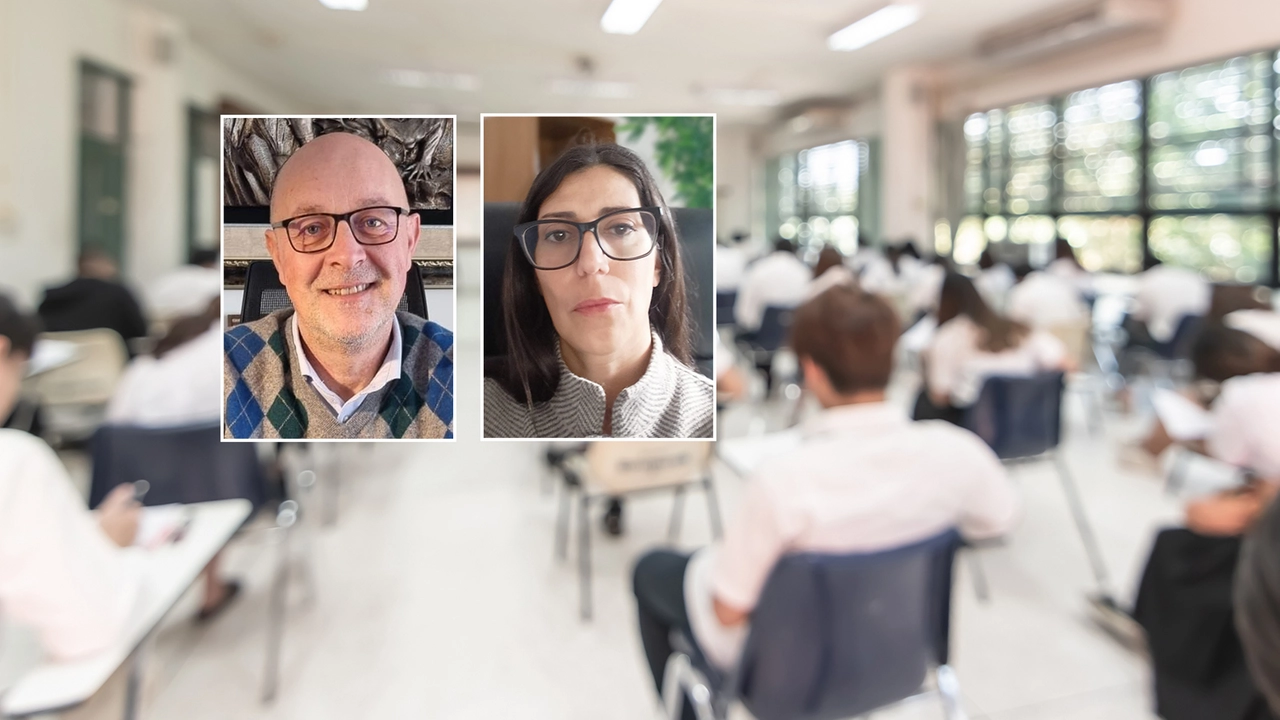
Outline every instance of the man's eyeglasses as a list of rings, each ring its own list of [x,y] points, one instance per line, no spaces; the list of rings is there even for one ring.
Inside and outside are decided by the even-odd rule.
[[[585,233],[590,231],[604,254],[611,259],[625,261],[641,259],[651,253],[656,246],[659,222],[662,212],[661,207],[646,207],[614,211],[592,221],[583,223],[556,219],[539,220],[515,226],[514,231],[527,259],[536,269],[545,270],[561,269],[576,262],[580,254]]]
[[[335,242],[338,223],[346,221],[356,241],[363,245],[378,245],[390,243],[397,238],[400,216],[408,214],[408,210],[392,206],[375,206],[357,209],[344,214],[314,213],[295,217],[272,223],[272,228],[285,229],[290,243],[294,250],[300,253],[314,253],[326,250]]]

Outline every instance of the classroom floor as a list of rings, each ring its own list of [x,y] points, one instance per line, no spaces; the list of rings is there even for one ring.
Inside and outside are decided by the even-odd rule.
[[[579,620],[574,553],[563,563],[552,554],[556,498],[544,489],[540,442],[485,443],[472,439],[449,444],[408,444],[334,448],[337,466],[322,473],[311,513],[315,598],[306,604],[301,583],[293,588],[278,697],[270,706],[258,701],[264,661],[266,609],[273,549],[266,533],[247,533],[226,552],[227,573],[245,580],[245,592],[224,615],[205,627],[191,622],[198,599],[193,592],[171,615],[150,650],[144,718],[448,718],[645,719],[658,717],[657,701],[641,655],[628,583],[631,564],[642,551],[665,541],[671,498],[661,493],[629,501],[623,538],[609,538],[592,522],[595,618]],[[1099,630],[1090,620],[1085,600],[1093,581],[1051,464],[1014,469],[1025,503],[1025,519],[1003,547],[981,551],[992,598],[978,602],[966,561],[960,563],[955,593],[953,663],[972,720],[1130,720],[1151,718],[1147,662]],[[1119,443],[1137,433],[1142,421],[1109,416],[1105,435],[1090,436],[1072,403],[1065,457],[1077,479],[1123,601],[1129,601],[1156,527],[1175,521],[1179,510],[1155,478],[1122,471],[1115,458]],[[479,364],[464,364],[458,369],[458,436],[479,437]],[[784,408],[738,407],[721,415],[725,435],[738,435],[778,423]],[[695,491],[686,506],[682,545],[693,549],[711,537],[704,501]],[[926,695],[874,715],[877,720],[942,717],[936,699]],[[722,465],[716,475],[723,511],[733,513],[744,482]],[[460,297],[458,327],[480,327],[478,299],[469,292]],[[338,475],[337,519],[323,526],[324,498]],[[478,358],[478,338],[463,333],[457,353]]]

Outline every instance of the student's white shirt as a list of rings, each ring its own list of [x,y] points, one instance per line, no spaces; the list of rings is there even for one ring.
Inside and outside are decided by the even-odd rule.
[[[220,268],[207,268],[195,265],[183,265],[147,284],[143,295],[152,318],[174,318],[184,315],[190,315],[202,313],[211,301],[219,296],[223,288],[223,277]]]
[[[1251,468],[1265,479],[1280,480],[1280,373],[1265,373],[1231,378],[1222,384],[1221,392],[1211,408],[1211,428],[1206,440],[1206,448],[1211,456],[1238,467]]]
[[[842,265],[831,267],[821,275],[811,280],[807,287],[806,300],[811,299],[831,288],[843,285],[856,286],[858,281],[852,271]]]
[[[744,250],[740,247],[732,246],[716,245],[715,252],[715,284],[717,292],[724,292],[737,290],[741,283],[747,266],[748,258]]]
[[[967,538],[978,539],[1002,535],[1015,525],[1019,504],[1002,464],[982,441],[967,431],[939,421],[911,422],[902,408],[881,402],[831,408],[809,419],[803,426],[801,446],[762,463],[750,480],[741,506],[727,527],[723,542],[696,553],[687,571],[684,590],[689,620],[699,647],[717,665],[726,669],[737,661],[748,627],[723,627],[714,614],[712,596],[737,609],[753,610],[772,567],[783,554],[800,551],[839,553],[872,552],[910,544],[956,526]]]
[[[1009,318],[1033,328],[1045,330],[1056,327],[1083,322],[1089,319],[1088,309],[1075,285],[1062,277],[1044,272],[1032,272],[1009,291],[1004,312]]]
[[[220,369],[223,353],[223,333],[216,320],[207,331],[157,359],[151,356],[140,356],[131,361],[116,388],[107,409],[106,419],[108,423],[157,427],[169,427],[219,422],[222,400],[222,381]]]
[[[734,311],[735,323],[744,330],[753,331],[759,329],[765,310],[768,306],[793,307],[804,301],[812,275],[811,269],[791,253],[778,251],[772,253],[749,266],[739,288]]]
[[[1066,258],[1057,258],[1049,263],[1045,268],[1045,272],[1068,282],[1082,294],[1089,294],[1093,292],[1093,280],[1092,275],[1081,267],[1075,262]]]
[[[1211,287],[1209,282],[1194,270],[1166,265],[1159,265],[1140,274],[1137,280],[1138,284],[1131,316],[1144,322],[1152,338],[1163,343],[1172,340],[1182,317],[1188,315],[1203,315],[1208,312],[1211,300]]]
[[[75,491],[59,459],[43,441],[21,431],[0,429],[0,552],[0,613],[37,631],[43,649],[53,658],[64,659],[87,655],[105,649],[123,633],[140,587],[140,567],[137,551],[120,549],[106,536]]]
[[[931,312],[937,309],[942,286],[946,273],[945,268],[937,264],[915,266],[904,279],[907,283],[906,292],[906,304],[909,315],[913,317],[922,312]]]
[[[315,388],[320,396],[334,411],[338,422],[343,423],[353,415],[367,396],[380,390],[387,385],[399,379],[402,371],[402,335],[398,321],[393,318],[391,343],[378,370],[368,384],[349,399],[344,402],[338,394],[328,387],[310,362],[303,349],[297,322],[292,322],[292,348],[299,360],[300,370],[305,380]]]
[[[974,285],[988,305],[997,310],[1003,312],[1005,308],[1008,294],[1017,282],[1015,273],[1007,264],[999,263],[989,268],[982,270],[974,280]]]
[[[955,407],[967,407],[977,399],[986,378],[994,375],[1009,376],[1026,376],[1061,366],[1067,354],[1066,346],[1055,336],[1043,330],[1033,330],[1015,347],[996,353],[982,350],[980,346],[984,331],[966,316],[961,315],[943,324],[936,332],[926,355],[928,388],[932,393],[945,394]]]
[[[1274,348],[1280,351],[1280,312],[1256,309],[1234,311],[1223,317],[1224,323],[1229,327],[1248,333]]]

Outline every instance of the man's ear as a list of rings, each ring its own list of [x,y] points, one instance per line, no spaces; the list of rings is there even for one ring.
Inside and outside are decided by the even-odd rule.
[[[281,250],[277,243],[274,228],[268,228],[264,233],[264,241],[269,255],[283,284],[287,285],[283,276],[283,265],[280,259]]]
[[[411,211],[404,221],[407,234],[408,248],[408,254],[411,259],[420,238],[421,224],[421,218],[418,214]]]

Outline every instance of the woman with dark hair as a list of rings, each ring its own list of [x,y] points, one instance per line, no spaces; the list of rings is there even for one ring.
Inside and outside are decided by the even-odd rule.
[[[569,149],[536,177],[521,208],[506,260],[502,293],[508,356],[486,368],[484,421],[486,437],[633,437],[664,438],[711,437],[716,393],[712,381],[692,368],[691,329],[679,237],[673,217],[645,164],[632,152],[614,144],[589,144]]]
[[[958,424],[962,423],[964,409],[976,400],[986,377],[993,375],[1025,375],[1048,370],[1069,370],[1070,365],[1065,346],[1053,335],[1007,319],[990,308],[968,278],[955,272],[948,272],[943,279],[937,310],[937,331],[925,355],[925,387],[918,397],[913,417],[917,419],[942,419]]]
[[[820,252],[817,262],[813,270],[813,278],[810,282],[807,289],[807,298],[814,298],[829,288],[841,285],[857,285],[857,280],[853,273],[844,264],[845,257],[838,249],[830,245],[825,245]]]

